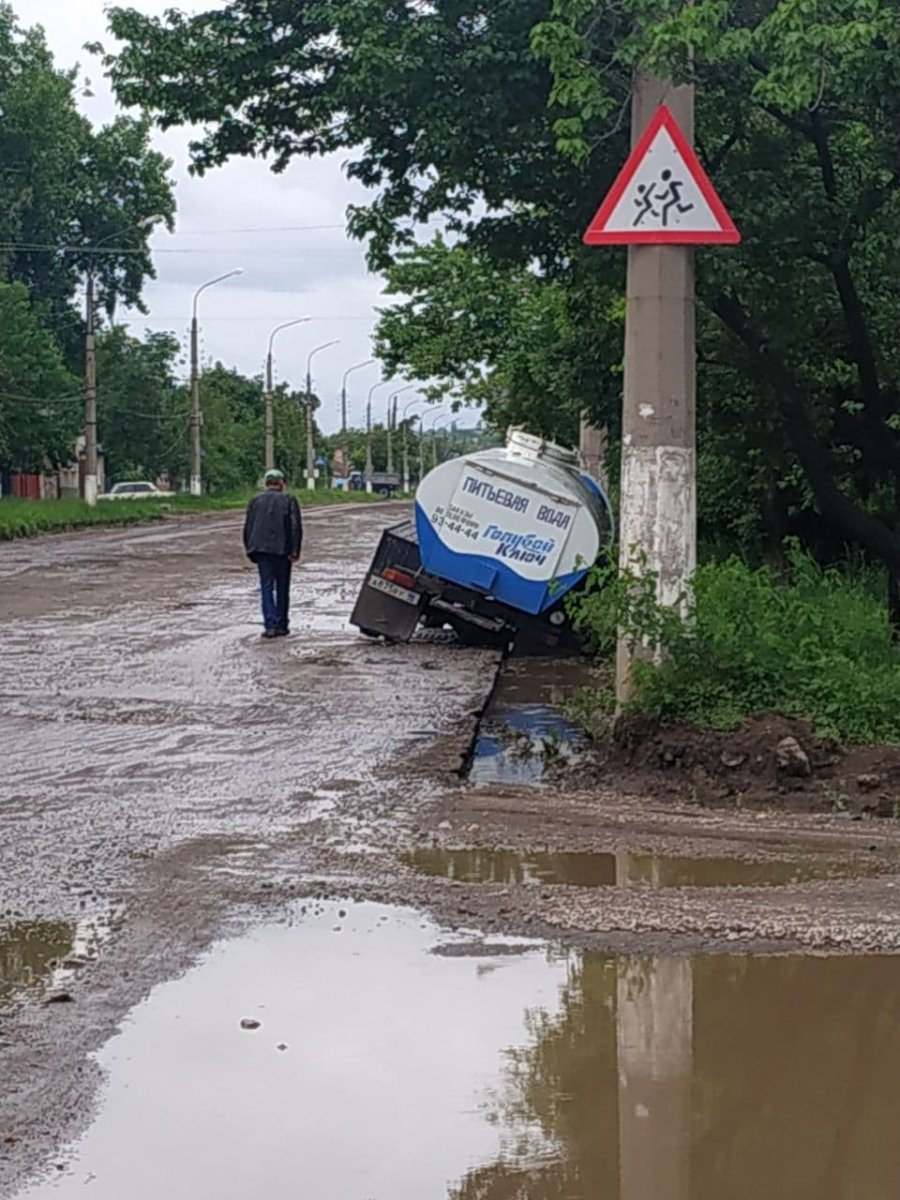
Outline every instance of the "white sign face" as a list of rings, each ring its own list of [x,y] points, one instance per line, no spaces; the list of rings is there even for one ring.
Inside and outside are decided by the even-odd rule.
[[[427,477],[420,489],[417,500],[428,516],[442,543],[454,553],[480,555],[509,568],[523,578],[534,581],[548,581],[553,578],[578,512],[577,505],[561,499],[546,497],[516,481],[505,479],[470,462],[463,469],[453,493],[444,503],[441,494],[429,494]]]
[[[697,157],[668,108],[663,106],[657,112],[634,149],[584,236],[584,241],[591,245],[614,244],[717,243],[734,244],[740,241],[740,235]]]
[[[661,127],[632,179],[605,222],[605,227],[608,232],[660,231],[719,232],[721,226],[694,177],[688,169],[668,130]]]

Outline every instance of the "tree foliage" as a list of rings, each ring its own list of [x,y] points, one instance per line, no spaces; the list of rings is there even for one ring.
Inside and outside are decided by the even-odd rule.
[[[10,6],[0,2],[0,309],[0,375],[6,395],[0,402],[0,457],[7,468],[38,470],[45,460],[70,461],[80,424],[77,381],[70,372],[83,370],[84,321],[74,304],[86,273],[93,273],[98,304],[112,314],[118,302],[140,306],[144,281],[155,274],[147,240],[156,222],[171,223],[175,205],[167,160],[150,147],[150,122],[122,116],[98,130],[77,110],[77,92],[85,86],[74,70],[58,70],[40,28],[21,29]]]
[[[466,396],[486,400],[497,419],[514,414],[570,440],[579,406],[615,418],[624,255],[581,248],[578,235],[627,154],[629,100],[635,70],[657,72],[698,86],[697,146],[745,237],[739,250],[702,252],[698,272],[700,482],[703,518],[712,537],[744,537],[774,549],[794,529],[827,554],[855,542],[900,574],[897,498],[900,493],[900,364],[897,347],[900,159],[896,134],[900,104],[900,3],[896,0],[698,0],[624,0],[613,7],[594,0],[436,0],[428,5],[408,0],[233,0],[212,12],[149,18],[127,9],[112,10],[112,29],[127,45],[107,63],[122,100],[143,106],[162,122],[202,125],[193,153],[201,171],[236,154],[270,153],[280,170],[295,156],[347,150],[350,173],[377,191],[372,203],[351,213],[351,230],[369,238],[372,265],[391,268],[391,289],[408,297],[381,321],[382,352],[391,363],[425,369]],[[414,246],[414,228],[439,217],[448,241]]]
[[[0,469],[39,470],[46,456],[55,461],[66,460],[79,427],[80,394],[78,381],[68,370],[60,350],[36,314],[24,285],[0,283]]]

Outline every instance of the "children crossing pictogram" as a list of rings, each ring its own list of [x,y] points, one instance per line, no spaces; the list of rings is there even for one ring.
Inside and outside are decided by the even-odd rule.
[[[740,236],[713,186],[668,108],[664,106],[659,109],[638,143],[584,237],[586,244],[695,243],[737,243]]]

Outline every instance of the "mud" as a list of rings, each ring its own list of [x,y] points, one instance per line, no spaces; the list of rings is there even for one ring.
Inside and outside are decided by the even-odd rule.
[[[711,806],[760,808],[773,806],[789,812],[832,812],[849,819],[876,818],[900,819],[900,746],[845,746],[815,736],[806,722],[773,716],[756,718],[734,732],[723,733],[686,726],[662,727],[646,719],[631,718],[621,723],[613,734],[604,735],[579,760],[577,776],[570,775],[570,782],[577,787],[588,781],[602,787],[614,778],[620,790],[634,795],[686,798]],[[784,738],[794,739],[809,768],[796,774],[779,766],[777,748]]]
[[[579,759],[560,786],[551,770],[538,788],[464,779],[500,659],[432,635],[400,648],[371,644],[346,624],[356,590],[390,511],[368,508],[310,512],[291,640],[261,642],[255,578],[239,551],[240,519],[232,515],[139,530],[92,533],[0,546],[0,726],[5,766],[0,803],[0,1195],[15,1195],[48,1166],[62,1189],[111,1187],[110,1195],[138,1195],[144,1177],[177,1196],[180,1174],[161,1183],[159,1171],[183,1157],[186,1194],[252,1194],[260,1170],[273,1198],[296,1190],[294,1097],[315,1133],[316,1193],[357,1195],[550,1196],[597,1194],[602,1165],[576,1129],[596,1130],[619,1105],[615,1061],[582,1106],[567,1099],[572,1088],[588,1089],[561,1063],[541,1113],[515,1099],[516,1057],[590,995],[590,1038],[578,1051],[588,1061],[608,1035],[626,962],[661,962],[662,979],[693,953],[692,977],[719,980],[694,1014],[698,1029],[722,1030],[736,988],[742,1021],[774,1021],[763,1001],[768,988],[815,1016],[819,993],[886,1021],[893,959],[851,959],[820,977],[801,959],[754,957],[764,950],[900,950],[900,836],[893,821],[849,820],[835,809],[794,817],[775,811],[709,811],[677,795],[629,795],[612,774],[590,776]],[[462,880],[418,871],[409,855],[463,852],[535,862],[541,855],[588,855],[588,877]],[[504,670],[511,704],[555,705],[565,666],[548,661]],[[868,1048],[822,1082],[834,1029],[825,1013],[808,1040],[811,1111],[824,1111],[821,1088],[868,1069]],[[594,886],[598,858],[678,865],[674,885]],[[691,1110],[691,1160],[703,1175],[704,1138],[720,1109]],[[429,1051],[427,1084],[398,1029]],[[728,1082],[700,1075],[693,1090],[727,1098]],[[405,908],[372,928],[366,922],[374,903]],[[198,1172],[219,1176],[213,1154],[233,1172],[217,1193]],[[290,1074],[297,1060],[311,1073],[319,1053],[315,1087]],[[414,1098],[405,1127],[389,1116],[407,1095]],[[328,1087],[325,1059],[345,1085],[338,1101]],[[182,1125],[195,1134],[196,1154],[180,1141]],[[562,1026],[561,1041],[576,1043],[580,1028]],[[409,1187],[400,1169],[410,1155],[416,1159]],[[598,980],[615,980],[613,1009]],[[366,1141],[366,1120],[379,1132],[379,1148]],[[509,1121],[507,1094],[525,1115]],[[366,1191],[351,1170],[372,1171]],[[44,1004],[61,987],[71,1002]],[[204,1089],[221,1083],[221,1103]]]
[[[593,1200],[594,1196],[714,1200],[774,1195],[887,1200],[895,1195],[900,1149],[893,1134],[895,1085],[900,1067],[900,959],[626,956],[519,946],[515,956],[468,948],[411,910],[334,903],[294,909],[285,923],[262,926],[239,939],[219,944],[183,979],[156,988],[99,1056],[106,1074],[97,1119],[81,1140],[61,1153],[21,1200],[90,1195],[101,1200],[296,1195],[297,1184],[331,1200],[431,1196]]]

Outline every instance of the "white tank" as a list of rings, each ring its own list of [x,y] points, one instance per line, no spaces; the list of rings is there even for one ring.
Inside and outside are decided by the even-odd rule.
[[[448,461],[430,472],[421,482],[416,494],[416,522],[423,568],[432,575],[471,588],[522,611],[537,614],[549,608],[579,582],[613,538],[613,523],[608,501],[598,484],[579,471],[576,453],[519,429],[510,429],[505,447],[492,448]]]

